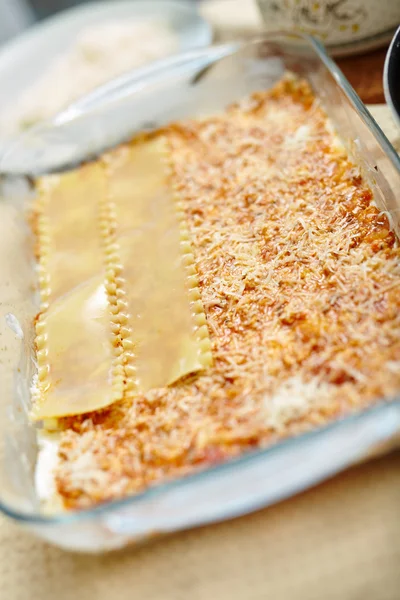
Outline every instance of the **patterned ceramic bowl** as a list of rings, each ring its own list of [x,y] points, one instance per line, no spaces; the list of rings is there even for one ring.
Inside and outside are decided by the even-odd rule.
[[[320,39],[329,49],[332,54],[342,55],[360,52],[379,47],[390,41],[397,27],[400,23],[400,0],[257,0],[267,31],[292,29],[310,34]]]

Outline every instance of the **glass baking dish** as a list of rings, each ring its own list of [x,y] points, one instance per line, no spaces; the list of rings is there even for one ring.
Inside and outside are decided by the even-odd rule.
[[[270,87],[289,69],[308,80],[331,119],[338,133],[373,188],[377,204],[391,215],[394,229],[399,233],[400,197],[400,160],[393,148],[341,73],[318,42],[307,36],[280,33],[249,43],[218,46],[173,57],[117,79],[77,102],[53,120],[26,133],[7,149],[0,162],[2,192],[1,221],[4,228],[0,247],[7,259],[1,295],[2,306],[6,313],[9,364],[16,364],[21,345],[22,357],[11,382],[11,368],[4,368],[1,401],[0,509],[7,515],[45,539],[65,549],[89,552],[100,552],[166,533],[242,515],[288,497],[356,463],[395,446],[400,434],[400,399],[379,403],[369,410],[340,420],[327,427],[288,440],[186,478],[157,486],[143,493],[91,509],[48,516],[41,513],[34,487],[34,467],[37,450],[35,432],[27,417],[30,378],[34,367],[32,356],[32,319],[36,309],[32,289],[34,272],[27,242],[27,227],[23,226],[22,210],[27,198],[29,175],[67,168],[91,157],[140,131],[156,128],[172,120],[214,112],[252,92]]]

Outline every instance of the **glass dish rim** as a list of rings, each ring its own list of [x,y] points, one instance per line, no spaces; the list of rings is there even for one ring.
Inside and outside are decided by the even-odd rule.
[[[53,515],[15,510],[6,503],[0,500],[0,512],[20,523],[51,526],[73,524],[102,515],[140,503],[148,499],[153,499],[173,489],[186,486],[210,476],[231,470],[255,460],[278,453],[283,447],[288,448],[307,443],[309,441],[324,435],[327,431],[339,430],[344,423],[356,422],[373,414],[379,415],[390,407],[400,408],[400,395],[388,400],[379,400],[377,404],[367,409],[340,418],[335,422],[278,442],[269,447],[249,452],[225,462],[181,478],[156,485],[141,492],[115,500],[111,500],[90,508],[70,511]],[[257,36],[252,40],[214,45],[202,49],[203,54],[217,48],[227,48],[227,53],[222,57],[231,56],[254,43],[270,42],[283,37],[305,41],[312,49],[334,78],[368,128],[373,134],[400,175],[400,157],[390,142],[337,65],[328,55],[322,43],[309,34],[294,33],[290,31],[278,31],[264,35]],[[52,119],[37,127],[56,125],[62,119],[62,115],[67,114],[70,108],[68,107]],[[35,127],[17,137],[16,141],[34,132]],[[96,92],[118,80],[117,78],[97,88]],[[147,69],[151,72],[154,67],[165,62],[161,59]],[[86,98],[92,96],[93,91],[79,99],[78,103]],[[182,57],[185,55],[190,56],[195,51],[189,51],[178,55]],[[147,68],[139,70],[141,74],[145,75]],[[124,77],[130,77],[128,72]],[[78,120],[83,115],[77,115]]]
[[[100,516],[115,510],[123,509],[131,505],[139,504],[148,499],[154,499],[163,494],[179,487],[189,486],[193,482],[198,482],[209,476],[236,469],[239,466],[244,466],[256,459],[260,459],[279,453],[282,448],[291,448],[305,444],[315,438],[323,437],[325,433],[340,429],[345,424],[353,423],[370,417],[375,414],[377,416],[386,410],[394,407],[400,411],[400,395],[388,400],[381,400],[375,405],[365,410],[342,417],[332,423],[280,441],[269,447],[259,450],[251,451],[240,456],[181,478],[172,480],[156,485],[136,494],[129,495],[120,499],[107,501],[91,508],[68,511],[51,515],[39,513],[23,513],[12,509],[4,503],[0,501],[0,511],[7,516],[12,518],[16,521],[32,525],[58,525],[73,524]]]

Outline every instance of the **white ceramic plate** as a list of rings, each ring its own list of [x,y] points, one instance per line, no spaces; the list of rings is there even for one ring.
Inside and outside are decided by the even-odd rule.
[[[4,110],[13,98],[17,98],[34,83],[37,78],[42,74],[58,54],[62,54],[73,42],[81,30],[92,25],[123,19],[129,19],[153,16],[163,20],[177,36],[179,50],[186,50],[208,45],[212,40],[211,27],[196,11],[192,3],[175,0],[115,0],[115,1],[91,3],[71,9],[35,25],[0,49],[0,111]],[[0,151],[8,141],[0,136]]]

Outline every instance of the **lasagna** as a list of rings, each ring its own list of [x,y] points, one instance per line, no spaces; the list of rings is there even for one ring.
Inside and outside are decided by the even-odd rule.
[[[47,506],[77,510],[139,492],[168,480],[179,478],[327,423],[393,396],[400,388],[400,281],[399,248],[387,215],[376,208],[371,190],[339,141],[327,117],[307,83],[289,74],[270,90],[254,94],[217,115],[174,123],[159,131],[138,138],[73,171],[40,179],[34,213],[41,307],[36,323],[38,372],[34,382],[32,417],[43,427],[37,473],[49,482],[42,496]],[[54,443],[47,463],[50,437]]]

